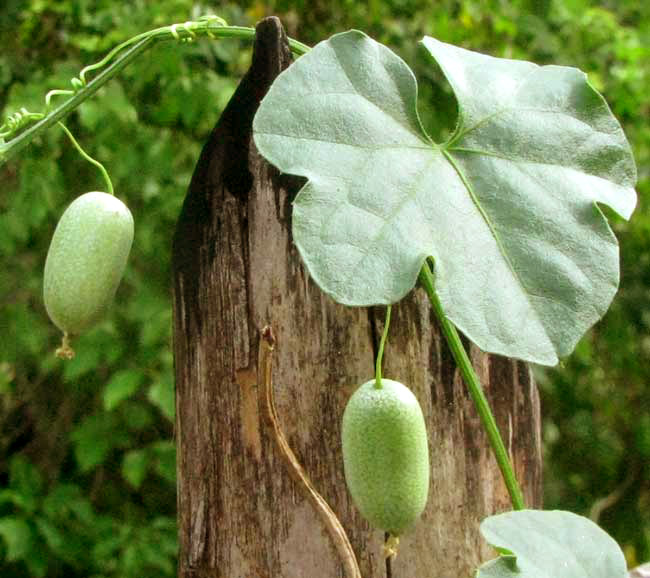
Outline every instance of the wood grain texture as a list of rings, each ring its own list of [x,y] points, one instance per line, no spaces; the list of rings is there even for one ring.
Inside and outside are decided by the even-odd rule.
[[[185,578],[333,578],[345,575],[336,550],[322,522],[286,468],[264,414],[263,370],[258,360],[260,330],[270,323],[277,338],[274,361],[275,405],[286,439],[313,483],[339,517],[349,535],[364,578],[386,577],[386,565],[381,556],[382,532],[370,531],[351,503],[344,483],[340,441],[340,422],[347,399],[358,385],[370,378],[384,309],[345,308],[328,299],[307,276],[290,238],[290,202],[302,181],[280,174],[258,155],[251,138],[251,123],[258,104],[275,77],[292,62],[280,21],[271,17],[259,23],[252,64],[203,149],[178,222],[173,247],[174,291],[174,342],[176,373],[179,539],[179,576]],[[423,292],[417,290],[395,308],[386,356],[385,375],[411,385],[422,405],[429,428],[432,470],[429,505],[421,521],[403,539],[391,572],[393,578],[469,577],[476,563],[492,555],[478,535],[478,522],[487,514],[508,509],[507,495],[474,409],[433,320]],[[481,376],[524,487],[529,505],[540,505],[541,486],[539,401],[529,372],[524,364],[472,351],[472,359]]]

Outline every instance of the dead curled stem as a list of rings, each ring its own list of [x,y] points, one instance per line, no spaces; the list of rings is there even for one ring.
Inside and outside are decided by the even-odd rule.
[[[273,429],[274,438],[287,465],[290,473],[314,508],[324,523],[333,541],[345,569],[346,578],[362,578],[356,557],[348,537],[340,521],[326,501],[315,488],[290,447],[282,431],[274,403],[272,372],[272,364],[273,352],[276,341],[271,326],[265,326],[261,333],[259,357],[263,373],[263,384],[265,393],[267,417]]]

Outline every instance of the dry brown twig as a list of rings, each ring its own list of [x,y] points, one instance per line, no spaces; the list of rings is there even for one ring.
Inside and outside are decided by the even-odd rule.
[[[275,440],[293,478],[297,482],[325,525],[343,564],[347,578],[362,578],[356,557],[348,537],[340,521],[326,501],[315,488],[287,442],[281,427],[274,403],[272,372],[272,362],[273,352],[276,342],[271,326],[265,326],[261,333],[259,353],[261,366],[263,370],[263,384],[265,392],[267,416],[272,427]]]

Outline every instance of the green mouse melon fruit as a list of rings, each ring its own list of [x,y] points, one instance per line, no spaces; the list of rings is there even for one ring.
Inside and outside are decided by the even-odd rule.
[[[125,204],[112,195],[101,192],[89,192],[78,197],[66,209],[56,227],[47,255],[44,272],[44,300],[46,309],[51,319],[65,334],[77,335],[95,323],[103,314],[111,302],[122,277],[134,236],[134,225],[132,216]]]
[[[429,482],[429,459],[426,427],[421,408],[415,396],[405,385],[392,380],[381,379],[382,388],[378,389],[374,379],[360,386],[351,397],[344,412],[342,424],[342,445],[345,479],[354,503],[371,526],[398,536],[417,519],[424,509],[427,501]]]

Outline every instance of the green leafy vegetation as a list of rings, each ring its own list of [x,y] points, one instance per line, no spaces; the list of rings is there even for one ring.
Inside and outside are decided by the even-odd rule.
[[[174,401],[172,369],[169,251],[174,223],[202,145],[250,59],[250,46],[237,41],[203,41],[190,45],[158,45],[65,120],[88,152],[103,162],[137,221],[133,253],[110,315],[76,341],[76,358],[64,366],[52,356],[59,338],[42,305],[42,266],[60,210],[81,193],[103,186],[94,168],[81,160],[59,129],[50,130],[0,170],[0,254],[2,258],[0,324],[4,337],[0,342],[0,573],[7,578],[30,576],[116,578],[176,575],[175,462],[172,428]],[[607,315],[579,344],[576,353],[559,369],[539,373],[544,408],[546,505],[593,516],[621,544],[630,565],[650,559],[650,461],[650,365],[650,218],[645,210],[650,189],[650,69],[650,5],[631,0],[619,2],[554,1],[532,2],[394,0],[368,3],[347,0],[279,1],[217,6],[217,12],[231,23],[249,25],[269,13],[280,15],[290,35],[312,45],[339,31],[357,27],[387,45],[412,66],[419,83],[419,112],[427,132],[437,142],[444,142],[454,129],[457,103],[448,83],[415,41],[426,35],[494,56],[578,67],[587,72],[590,83],[605,95],[630,142],[639,168],[639,209],[629,224],[607,212],[621,244],[621,289]],[[161,3],[64,0],[8,0],[0,13],[0,107],[9,115],[21,107],[41,111],[45,92],[65,86],[82,67],[101,58],[114,45],[144,30],[201,15],[207,8],[186,0]]]
[[[170,252],[174,225],[201,146],[248,64],[251,45],[230,41],[221,43],[205,42],[180,47],[160,45],[65,120],[84,148],[107,167],[120,198],[127,203],[137,222],[132,255],[109,315],[74,341],[75,358],[63,364],[53,356],[61,335],[48,318],[42,299],[43,267],[54,228],[64,208],[85,191],[106,187],[98,171],[79,156],[60,128],[53,128],[0,171],[0,253],[2,257],[0,324],[6,337],[0,340],[0,573],[4,578],[45,577],[141,578],[146,576],[175,577],[177,552],[173,364],[171,345]],[[0,58],[0,101],[6,115],[22,106],[42,111],[44,95],[53,88],[63,88],[86,65],[98,60],[114,45],[146,29],[187,19],[194,9],[191,1],[171,2],[164,5],[32,1],[14,2],[0,15],[3,49]],[[235,7],[221,11],[234,22],[248,23],[246,16]]]

